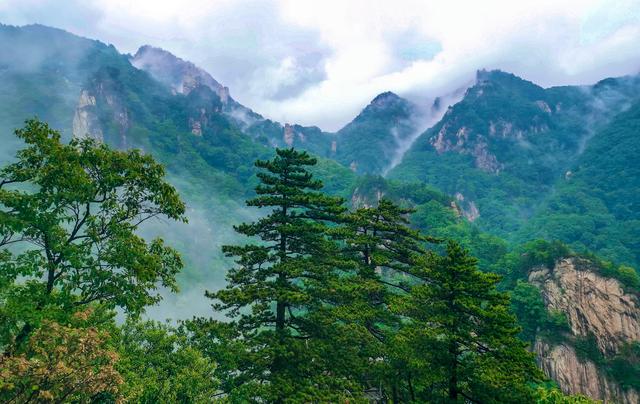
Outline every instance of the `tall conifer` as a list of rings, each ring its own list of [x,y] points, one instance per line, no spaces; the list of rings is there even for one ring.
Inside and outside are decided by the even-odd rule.
[[[333,395],[337,399],[345,390],[336,359],[341,349],[331,342],[338,335],[326,312],[331,307],[333,291],[339,280],[340,255],[338,245],[328,236],[330,227],[345,210],[341,199],[321,194],[322,183],[314,179],[307,168],[316,164],[316,159],[293,149],[278,149],[276,157],[268,161],[257,161],[256,166],[264,170],[257,174],[261,182],[256,188],[257,196],[246,203],[250,206],[267,209],[267,214],[256,221],[237,226],[235,231],[258,240],[248,244],[222,247],[226,255],[235,258],[237,265],[228,272],[228,287],[208,296],[217,301],[214,308],[225,311],[234,321],[230,324],[217,324],[219,329],[226,329],[227,345],[238,348],[234,366],[228,368],[233,380],[228,384],[229,394],[247,400],[264,400],[268,402],[283,402],[287,400],[313,400],[320,397],[324,400]],[[239,363],[238,357],[246,357]]]
[[[500,277],[492,273],[483,273],[477,267],[477,260],[459,245],[452,241],[447,244],[445,256],[428,255],[422,264],[418,276],[424,281],[412,287],[410,293],[395,307],[409,321],[401,332],[408,348],[407,353],[412,357],[411,366],[419,377],[411,392],[411,399],[423,402],[496,402],[513,403],[530,402],[532,391],[527,384],[538,379],[539,373],[535,366],[532,354],[525,350],[526,344],[517,338],[520,329],[515,318],[509,311],[509,296],[495,289]]]
[[[390,300],[396,295],[406,293],[417,279],[412,276],[417,258],[425,253],[424,242],[432,239],[422,235],[409,227],[408,215],[414,210],[400,207],[387,198],[382,198],[375,207],[363,207],[350,214],[343,229],[347,252],[357,264],[357,271],[350,279],[349,290],[357,290],[345,299],[345,306],[351,309],[350,319],[366,329],[368,336],[364,342],[368,349],[361,352],[377,359],[374,366],[365,369],[364,382],[370,388],[377,388],[379,395],[388,396],[397,402],[400,386],[406,378],[406,364],[394,354],[395,336],[400,324],[400,318],[389,310]]]

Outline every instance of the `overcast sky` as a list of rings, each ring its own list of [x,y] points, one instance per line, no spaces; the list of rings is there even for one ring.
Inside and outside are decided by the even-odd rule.
[[[378,93],[390,90],[406,96],[428,98],[448,93],[472,81],[478,68],[497,68],[512,72],[544,86],[591,83],[606,77],[640,72],[640,0],[510,1],[398,0],[381,1],[227,0],[0,0],[0,22],[15,25],[41,23],[113,44],[123,52],[134,53],[143,43],[159,46],[206,69],[219,81],[229,87],[233,97],[262,114],[280,121],[316,125],[328,130],[336,129],[347,122]]]

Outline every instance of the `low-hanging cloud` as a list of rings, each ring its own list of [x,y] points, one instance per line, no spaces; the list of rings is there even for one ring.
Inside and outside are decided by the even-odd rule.
[[[134,52],[142,43],[160,46],[206,69],[219,81],[230,88],[234,98],[266,116],[277,120],[319,126],[327,130],[335,130],[347,122],[378,93],[390,90],[405,96],[433,97],[449,93],[473,79],[476,70],[482,68],[507,70],[544,86],[591,83],[605,77],[637,73],[640,68],[640,2],[633,0],[610,1],[588,0],[487,1],[483,2],[406,0],[386,1],[356,0],[352,1],[256,0],[185,0],[178,2],[111,0],[6,0],[0,3],[0,22],[15,24],[40,23],[56,26],[78,34],[112,43],[123,52]]]

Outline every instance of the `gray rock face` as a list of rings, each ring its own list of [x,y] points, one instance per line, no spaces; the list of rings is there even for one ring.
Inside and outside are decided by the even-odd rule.
[[[104,135],[96,117],[95,111],[96,105],[96,98],[86,90],[82,90],[76,108],[72,124],[73,138],[84,138],[89,137],[94,138],[102,142],[104,139]]]
[[[489,150],[488,143],[483,135],[476,135],[472,142],[469,137],[472,132],[472,130],[464,126],[453,132],[449,124],[444,124],[440,129],[436,135],[429,140],[430,143],[438,153],[453,152],[470,155],[474,157],[476,167],[484,171],[496,174],[502,170],[503,166]]]
[[[580,394],[609,403],[636,404],[640,402],[640,397],[634,389],[623,390],[619,385],[603,376],[595,364],[591,361],[579,358],[574,348],[567,344],[552,345],[545,341],[537,340],[534,347],[540,367],[547,376],[556,381],[563,391],[570,394]]]
[[[229,100],[229,89],[216,81],[209,73],[190,62],[184,60],[160,48],[145,45],[139,48],[135,55],[130,60],[132,65],[149,73],[153,78],[170,87],[174,92],[187,95],[194,89],[201,85],[207,86],[217,94],[223,104],[227,104]]]
[[[110,111],[111,117],[117,128],[116,138],[112,139],[119,148],[124,149],[129,147],[127,135],[131,124],[130,115],[117,95],[108,90],[104,84],[99,83],[82,90],[79,97],[75,112],[72,126],[74,138],[93,138],[101,142],[105,142],[105,132],[98,117],[98,113],[99,109],[105,109]]]
[[[530,272],[529,281],[540,288],[547,308],[561,311],[567,316],[571,337],[584,337],[592,334],[602,355],[611,355],[617,353],[623,344],[640,340],[640,304],[636,296],[624,291],[619,281],[601,276],[590,261],[579,258],[565,258],[557,261],[553,269],[540,268]],[[557,381],[563,391],[574,394],[580,393],[605,402],[640,403],[640,395],[633,389],[623,389],[613,381],[608,379],[592,361],[579,358],[573,346],[567,342],[553,344],[538,338],[534,347],[540,366],[547,376]]]

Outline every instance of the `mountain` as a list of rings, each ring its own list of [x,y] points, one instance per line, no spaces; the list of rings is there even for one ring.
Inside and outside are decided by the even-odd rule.
[[[352,121],[337,132],[334,154],[335,159],[349,167],[355,172],[381,174],[391,163],[399,146],[410,139],[411,135],[418,131],[422,114],[416,105],[391,92],[385,92],[375,97],[367,107]]]
[[[589,141],[584,150],[556,184],[554,192],[535,213],[530,221],[520,232],[520,237],[535,237],[563,240],[578,249],[597,251],[602,257],[618,262],[623,262],[637,267],[640,263],[640,242],[637,236],[640,232],[640,165],[637,160],[640,150],[640,102],[637,102],[625,112],[618,115],[607,125],[596,133]]]
[[[418,138],[405,156],[401,164],[388,173],[390,178],[402,178],[429,183],[446,193],[456,196],[469,220],[475,221],[481,228],[509,239],[533,213],[577,160],[593,135],[617,114],[625,110],[637,99],[640,82],[639,76],[605,80],[592,86],[566,86],[545,89],[511,74],[498,71],[478,71],[476,84],[469,88],[461,101],[449,108],[442,119]]]
[[[134,56],[130,58],[131,64],[138,69],[146,71],[156,80],[170,87],[174,93],[184,94],[186,95],[196,88],[203,86],[207,87],[217,94],[222,104],[225,105],[231,101],[229,97],[229,88],[223,86],[219,83],[207,72],[197,67],[192,63],[179,58],[172,54],[160,48],[145,45],[140,47]]]
[[[640,265],[640,199],[640,168],[636,161],[640,146],[640,76],[605,79],[591,86],[568,86],[545,88],[506,72],[479,70],[474,84],[450,107],[438,101],[428,105],[417,104],[389,91],[378,95],[347,125],[333,134],[317,127],[272,121],[233,99],[231,91],[203,69],[164,50],[146,45],[132,55],[122,55],[113,46],[40,25],[17,27],[0,25],[0,138],[3,142],[1,161],[6,162],[20,145],[10,133],[35,114],[62,132],[64,138],[91,136],[117,148],[139,147],[166,166],[169,180],[177,187],[188,206],[189,223],[177,225],[151,224],[144,228],[145,235],[161,235],[183,253],[187,265],[179,281],[184,293],[168,297],[163,305],[149,310],[154,317],[186,317],[211,311],[202,298],[203,290],[221,287],[228,263],[220,252],[220,245],[236,241],[231,226],[255,216],[255,211],[243,205],[256,183],[253,160],[272,156],[274,146],[306,149],[320,158],[316,171],[330,193],[344,197],[353,206],[373,205],[384,195],[416,211],[410,216],[412,225],[435,237],[458,239],[478,257],[480,268],[504,275],[504,287],[510,290],[525,279],[545,296],[545,311],[562,310],[570,316],[585,306],[552,304],[551,283],[562,284],[564,275],[569,257],[554,256],[543,278],[529,274],[542,268],[513,268],[509,265],[540,255],[525,242],[537,238],[562,240],[578,251],[592,251],[614,263],[603,264],[634,280],[634,269],[619,270],[618,263]],[[536,346],[543,369],[571,391],[578,391],[575,375],[562,373],[555,346],[547,341]],[[588,317],[621,312],[616,307],[602,306]],[[570,288],[562,287],[572,294],[562,302],[591,298]],[[600,389],[622,395],[617,379]],[[609,280],[598,280],[598,293],[604,296]],[[570,359],[572,369],[582,369],[578,359]],[[582,326],[582,330],[600,331],[592,323]],[[572,343],[589,332],[568,336]]]
[[[184,73],[183,83],[193,76],[193,85],[173,88],[168,81],[156,79],[162,70],[157,69],[152,73],[134,67],[131,56],[121,54],[112,46],[76,36],[62,30],[37,25],[22,27],[0,26],[0,42],[3,46],[0,56],[0,101],[4,107],[0,113],[0,137],[4,143],[2,161],[8,161],[20,145],[11,133],[27,119],[36,115],[61,131],[63,138],[91,136],[117,148],[140,148],[151,154],[167,168],[169,179],[179,190],[188,207],[189,224],[172,225],[170,229],[162,223],[148,224],[144,230],[148,236],[159,235],[179,248],[185,257],[186,269],[181,275],[180,285],[189,292],[178,296],[169,295],[162,307],[157,308],[156,317],[183,317],[193,315],[199,309],[208,313],[209,305],[201,298],[206,289],[215,289],[224,285],[224,272],[212,270],[228,266],[220,251],[220,245],[234,241],[232,225],[246,220],[256,214],[244,205],[244,199],[252,193],[255,182],[253,163],[256,159],[269,157],[273,150],[271,145],[262,143],[246,133],[245,127],[238,124],[237,113],[250,111],[234,101],[230,96],[224,101],[224,88],[206,73],[172,55],[148,48],[138,53],[137,63],[144,59],[147,70],[152,66],[149,58],[141,59],[142,55],[163,55],[152,60],[164,62],[165,68],[175,61],[180,65],[174,78]],[[351,171],[329,160],[322,160],[316,169],[326,178],[326,189],[339,194],[349,194],[353,178]],[[195,296],[203,304],[198,308],[188,302]],[[266,120],[255,113],[256,119]]]
[[[91,135],[119,148],[140,147],[156,155],[189,191],[188,196],[214,194],[220,203],[225,200],[240,202],[251,188],[253,170],[250,163],[256,158],[268,155],[272,147],[297,147],[322,157],[331,190],[353,200],[354,174],[385,174],[394,181],[429,185],[435,191],[453,196],[458,213],[484,231],[517,243],[537,237],[557,238],[617,261],[637,264],[638,247],[632,240],[636,217],[621,213],[625,202],[633,212],[637,187],[628,167],[592,168],[603,175],[581,174],[590,163],[604,164],[591,149],[605,147],[610,134],[603,130],[618,114],[634,105],[640,86],[639,76],[606,79],[592,86],[565,86],[546,89],[506,72],[478,70],[475,84],[440,119],[438,102],[425,108],[388,91],[377,96],[349,123],[334,134],[317,128],[271,121],[234,100],[227,88],[204,70],[161,49],[144,45],[133,55],[121,55],[114,47],[55,29],[36,25],[23,27],[0,26],[0,40],[3,46],[0,99],[7,107],[0,112],[0,126],[7,134],[29,116],[37,115],[51,123],[67,137]],[[605,191],[584,209],[581,217],[558,208],[558,198],[569,200],[597,188],[598,183],[621,184],[614,179],[623,177],[628,186],[623,202],[611,202],[612,196],[623,191]],[[617,152],[621,157],[635,145],[632,135]],[[6,159],[18,146],[11,136],[7,136]],[[583,190],[567,196],[569,184],[582,184]],[[622,117],[617,125],[621,125],[631,118]],[[601,227],[609,230],[594,236]],[[575,223],[566,223],[569,217],[575,218]]]
[[[175,94],[188,94],[196,88],[207,87],[217,94],[221,103],[219,110],[241,130],[259,143],[272,147],[294,147],[307,150],[319,156],[331,158],[350,168],[353,172],[362,173],[383,174],[394,164],[398,163],[406,147],[424,128],[425,123],[432,113],[437,113],[436,106],[422,110],[415,104],[391,92],[380,93],[360,113],[356,118],[336,133],[326,132],[315,126],[307,127],[291,123],[279,123],[266,118],[235,101],[229,94],[229,89],[216,81],[209,73],[189,62],[185,61],[162,49],[146,45],[141,47],[130,60],[134,66],[149,73],[153,78],[167,86]],[[202,122],[195,118],[192,122],[192,131],[200,135]]]
[[[12,156],[19,145],[11,134],[14,129],[21,126],[25,118],[36,116],[51,123],[52,126],[66,130],[66,138],[70,140],[72,122],[81,87],[98,68],[108,60],[116,64],[124,60],[115,49],[100,42],[71,35],[65,31],[39,25],[32,25],[21,27],[0,25],[0,106],[0,130],[3,134],[3,146],[0,158],[3,162]]]

